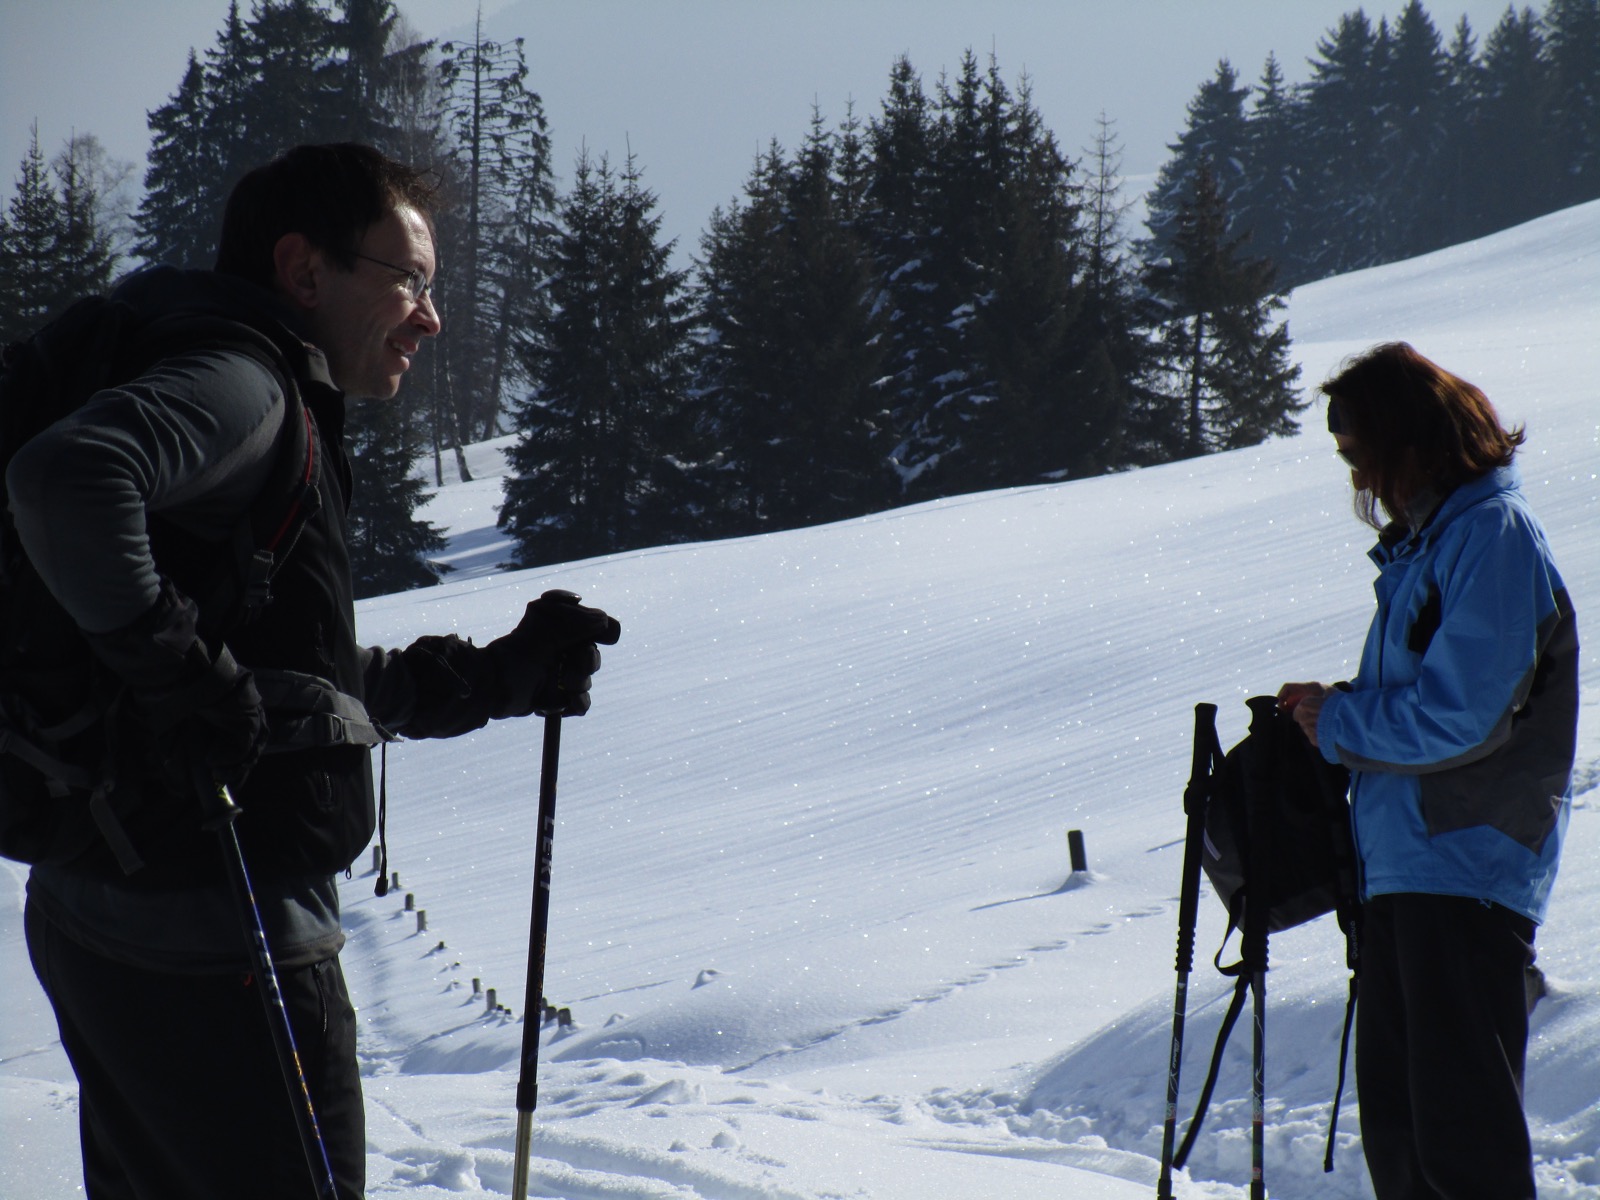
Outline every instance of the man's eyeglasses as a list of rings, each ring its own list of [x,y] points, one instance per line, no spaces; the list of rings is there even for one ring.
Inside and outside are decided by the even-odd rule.
[[[420,303],[431,291],[432,281],[427,279],[420,270],[404,267],[355,251],[350,251],[352,256],[398,272],[406,277],[406,289],[413,303]]]

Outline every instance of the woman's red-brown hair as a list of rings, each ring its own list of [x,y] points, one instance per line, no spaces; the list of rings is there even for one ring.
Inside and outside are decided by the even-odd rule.
[[[1483,390],[1437,365],[1404,342],[1382,344],[1348,361],[1320,389],[1329,399],[1329,428],[1352,438],[1358,446],[1356,510],[1364,521],[1381,529],[1380,507],[1388,519],[1403,519],[1412,500],[1431,491],[1441,497],[1463,483],[1509,464],[1526,437],[1521,426],[1506,430]]]

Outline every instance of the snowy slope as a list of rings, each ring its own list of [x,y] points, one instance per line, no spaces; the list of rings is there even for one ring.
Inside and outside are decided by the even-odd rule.
[[[1335,678],[1352,669],[1371,606],[1368,534],[1349,513],[1346,477],[1313,410],[1301,436],[1240,452],[1113,477],[957,498],[820,528],[505,574],[494,520],[496,446],[476,452],[477,483],[444,487],[425,514],[452,531],[453,583],[363,604],[362,637],[386,645],[449,629],[481,639],[501,633],[544,587],[565,585],[620,616],[624,641],[606,654],[591,715],[564,728],[546,994],[574,1013],[574,1029],[545,1036],[535,1147],[534,1194],[575,1198],[1115,1198],[1152,1195],[1163,1105],[1182,815],[1194,702],[1218,702],[1225,742],[1243,733],[1245,698],[1292,678]],[[452,743],[407,743],[389,752],[390,853],[402,890],[377,900],[364,862],[344,889],[351,989],[362,1009],[372,1196],[494,1195],[509,1190],[539,754],[537,725],[508,721]],[[1600,603],[1600,548],[1593,533],[1600,459],[1600,204],[1589,204],[1467,246],[1300,289],[1288,315],[1308,387],[1349,353],[1397,336],[1484,386],[1508,418],[1529,425],[1523,469],[1581,615]],[[1578,794],[1565,866],[1540,946],[1553,991],[1536,1012],[1528,1096],[1544,1198],[1600,1197],[1600,953],[1587,926],[1600,901],[1600,738],[1594,649],[1586,650]],[[1325,920],[1275,939],[1269,987],[1269,1185],[1274,1195],[1368,1196],[1353,1097],[1347,1094],[1336,1174],[1320,1173],[1345,983],[1338,932]],[[46,1199],[77,1194],[72,1084],[20,945],[20,870],[0,876],[0,1107],[5,1133],[0,1195]],[[1182,1194],[1241,1197],[1248,1170],[1247,1036],[1240,1032]],[[1191,996],[1184,1093],[1192,1102],[1226,994],[1203,954]],[[1084,831],[1091,871],[1069,878],[1066,830]],[[1221,937],[1220,906],[1206,902],[1201,947]],[[475,978],[516,1013],[488,1013]],[[402,904],[407,891],[428,915],[425,933]]]

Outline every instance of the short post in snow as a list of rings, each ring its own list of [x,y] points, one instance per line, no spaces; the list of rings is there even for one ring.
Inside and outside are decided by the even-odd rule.
[[[420,909],[416,911],[416,923],[417,933],[425,932],[427,928],[426,911]]]
[[[415,907],[415,898],[414,893],[407,892],[405,896],[404,901],[404,911],[414,911]]]
[[[1087,871],[1087,864],[1084,837],[1081,830],[1068,830],[1067,835],[1072,874],[1079,874]]]
[[[495,1012],[498,1008],[496,992],[496,988],[488,988],[485,993],[486,1005],[486,1012],[491,1013]]]

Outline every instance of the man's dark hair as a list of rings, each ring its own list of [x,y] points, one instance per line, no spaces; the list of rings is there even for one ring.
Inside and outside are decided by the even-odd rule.
[[[298,146],[246,174],[234,187],[225,208],[215,270],[271,287],[275,274],[274,249],[284,234],[299,233],[343,268],[354,269],[356,248],[365,232],[398,207],[411,207],[428,221],[436,192],[430,174],[389,158],[371,147],[354,143]]]

